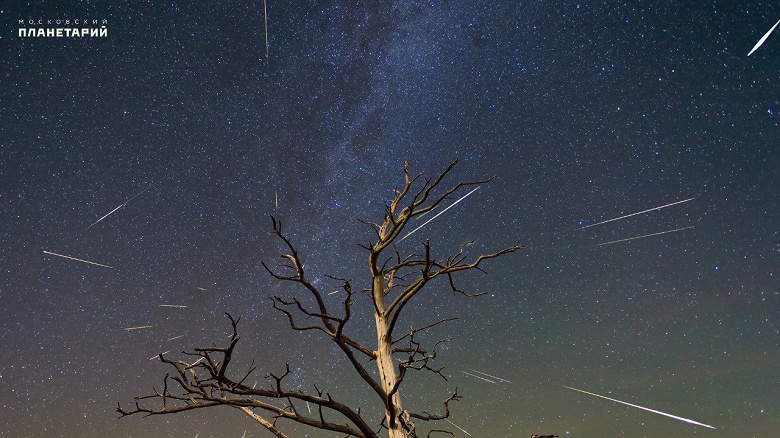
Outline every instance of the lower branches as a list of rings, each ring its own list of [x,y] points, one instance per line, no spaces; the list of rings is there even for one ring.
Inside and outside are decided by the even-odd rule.
[[[198,360],[192,363],[170,360],[161,354],[160,360],[175,369],[175,375],[165,374],[162,390],[153,389],[153,394],[136,397],[134,409],[125,409],[118,403],[116,410],[122,417],[141,414],[145,416],[173,414],[189,410],[221,405],[240,409],[278,437],[287,436],[276,427],[277,420],[285,419],[319,429],[323,429],[363,438],[378,438],[359,414],[346,405],[331,398],[329,394],[317,390],[317,395],[285,389],[283,381],[290,373],[289,363],[281,375],[269,373],[264,376],[270,381],[268,387],[257,389],[243,383],[255,371],[254,362],[238,381],[231,378],[230,368],[233,350],[239,339],[237,329],[238,320],[228,315],[234,330],[228,347],[216,347],[196,348],[194,353],[185,353],[191,356],[199,356]],[[317,417],[309,416],[296,409],[294,401],[310,403],[317,407]],[[144,406],[142,402],[150,399],[159,399],[161,406],[156,408]],[[346,424],[337,423],[328,418],[333,414],[338,414],[347,420]],[[256,408],[272,414],[273,421],[267,420],[255,412]],[[172,380],[176,385],[169,385]],[[281,400],[281,406],[276,405]]]

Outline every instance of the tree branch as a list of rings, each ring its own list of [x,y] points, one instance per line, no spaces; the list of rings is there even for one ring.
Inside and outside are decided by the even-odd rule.
[[[165,376],[163,392],[155,390],[153,395],[136,397],[135,409],[126,410],[118,404],[117,410],[123,417],[136,414],[157,415],[171,414],[199,408],[221,405],[252,409],[258,408],[272,413],[275,419],[285,419],[322,429],[343,433],[358,437],[377,438],[373,431],[357,413],[348,406],[334,400],[329,396],[315,395],[283,389],[283,381],[290,373],[289,364],[281,376],[269,372],[265,377],[273,380],[274,384],[270,389],[257,389],[242,383],[254,369],[253,365],[240,381],[233,380],[228,374],[234,348],[239,339],[237,328],[238,320],[227,314],[231,321],[233,332],[228,347],[215,347],[196,348],[194,353],[188,353],[202,357],[198,362],[191,364],[181,361],[172,361],[160,355],[161,361],[175,368],[177,375],[171,379],[177,382],[182,394],[171,394],[168,383],[169,375]],[[320,419],[312,418],[298,412],[291,403],[293,399],[315,404],[320,408]],[[340,414],[348,419],[352,426],[327,421],[322,414],[323,408]],[[162,404],[160,410],[140,406],[140,401],[153,398],[160,399]],[[268,398],[272,400],[287,400],[290,404],[286,407],[280,407],[258,398]],[[217,361],[214,354],[223,356]],[[172,406],[168,401],[177,403]],[[203,378],[200,371],[205,372]]]
[[[478,269],[485,274],[486,272],[478,267],[483,261],[498,257],[505,254],[514,252],[525,248],[518,243],[491,254],[481,255],[472,263],[463,263],[463,259],[459,253],[454,256],[449,258],[447,264],[443,264],[432,260],[427,255],[425,266],[419,278],[398,295],[388,307],[386,312],[390,314],[390,323],[388,327],[388,334],[391,335],[394,327],[403,309],[410,300],[430,281],[441,275],[445,274],[449,276],[454,272],[474,269]],[[470,295],[454,287],[454,283],[450,282],[454,290],[468,296]],[[426,254],[428,254],[427,243],[426,241]]]
[[[410,417],[425,421],[433,421],[446,419],[450,416],[449,403],[454,401],[458,401],[462,399],[458,392],[458,388],[456,388],[454,393],[444,402],[444,406],[445,410],[444,414],[439,415],[437,414],[432,414],[426,411],[423,411],[423,414],[409,413]]]

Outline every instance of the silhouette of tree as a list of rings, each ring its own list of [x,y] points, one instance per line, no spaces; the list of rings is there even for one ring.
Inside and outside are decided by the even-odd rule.
[[[405,162],[403,187],[394,191],[395,196],[385,207],[382,222],[360,221],[374,229],[376,239],[362,246],[367,252],[371,288],[362,291],[371,301],[376,331],[376,345],[370,347],[358,342],[344,331],[351,318],[351,306],[356,295],[349,279],[330,277],[341,282],[345,295],[339,315],[326,305],[323,294],[309,278],[297,250],[289,237],[283,233],[281,222],[272,216],[272,229],[284,248],[283,265],[274,269],[263,263],[263,267],[277,280],[299,284],[313,299],[313,308],[295,298],[271,297],[272,306],[286,316],[292,329],[299,331],[320,331],[323,340],[331,342],[340,350],[383,408],[384,416],[374,428],[354,409],[336,400],[315,385],[314,393],[286,388],[284,380],[290,373],[289,363],[282,374],[266,373],[270,386],[257,389],[244,383],[255,370],[254,363],[243,373],[228,372],[234,350],[239,340],[238,329],[239,319],[228,314],[233,333],[226,347],[203,347],[186,354],[194,357],[192,362],[169,360],[162,354],[158,357],[175,371],[165,375],[162,388],[149,395],[136,397],[135,408],[127,410],[118,405],[116,410],[123,416],[137,414],[162,415],[215,406],[227,406],[239,409],[279,438],[288,436],[276,427],[283,419],[320,429],[342,433],[348,437],[375,438],[386,429],[389,438],[418,438],[415,421],[431,422],[448,418],[450,414],[450,403],[462,399],[457,389],[443,403],[443,413],[411,412],[402,407],[401,388],[408,371],[425,369],[446,379],[441,369],[433,366],[438,346],[452,339],[439,340],[428,349],[415,339],[416,334],[456,318],[448,318],[425,324],[401,334],[395,333],[400,315],[411,306],[430,282],[439,278],[447,281],[453,293],[472,298],[485,293],[469,293],[459,288],[453,274],[468,271],[485,272],[481,265],[486,261],[521,249],[519,242],[490,254],[480,255],[468,262],[464,243],[457,252],[444,259],[433,258],[430,240],[422,241],[420,251],[402,256],[395,244],[411,219],[429,213],[466,187],[484,185],[492,179],[461,182],[435,196],[445,178],[456,164],[456,159],[437,177],[422,180],[422,173],[412,177]],[[142,401],[157,398],[161,405],[155,408],[142,406]],[[427,437],[437,433],[455,436],[453,432],[433,427]],[[376,362],[378,375],[373,375],[365,366],[371,362]],[[303,403],[316,408],[300,410]],[[394,356],[400,361],[394,365]]]

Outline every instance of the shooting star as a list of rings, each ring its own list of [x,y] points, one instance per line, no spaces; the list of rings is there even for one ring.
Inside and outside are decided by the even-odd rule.
[[[266,0],[264,0],[264,11],[265,31],[265,44],[266,52],[267,64],[269,55],[268,52],[269,48],[268,39],[268,35],[267,14],[267,5]]]
[[[651,412],[672,418],[691,424],[705,427],[715,429],[715,427],[689,419],[662,412],[660,411],[648,408],[618,400],[607,397],[593,393],[567,386],[562,386],[565,388],[598,397],[633,407]]]
[[[278,191],[276,191],[275,196],[275,209],[278,210],[279,202],[278,195]]]
[[[463,373],[470,376],[483,380],[490,383],[496,384],[498,382],[493,381],[483,377],[478,376],[474,374],[469,373],[465,371],[460,371]]]
[[[201,357],[200,359],[189,366],[190,367],[192,367],[196,365],[205,359],[205,357]]]
[[[308,401],[306,401],[307,407],[309,414],[310,416],[311,414],[311,410],[310,405]]]
[[[246,434],[247,430],[245,427],[244,433],[242,438],[246,438]]]
[[[200,433],[199,431],[194,438],[198,438],[198,437]]]
[[[748,54],[747,56],[749,56],[763,44],[769,36],[775,29],[780,23],[780,19],[763,37],[759,40],[753,48]]]
[[[152,356],[149,360],[152,360],[159,357],[159,355],[154,355],[156,356]],[[167,351],[159,354],[163,355],[171,352],[171,350],[169,350]]]
[[[615,221],[637,215],[661,209],[675,205],[683,203],[688,202],[696,198],[691,198],[683,200],[661,206],[653,208],[630,214],[614,218],[600,222],[588,225],[580,228],[583,229]]]
[[[511,381],[487,374],[476,370],[470,369],[470,371],[486,376],[490,377],[491,378],[496,379],[500,381],[508,383],[512,383]]]
[[[429,223],[448,210],[456,205],[461,201],[480,188],[480,186],[478,186],[472,190],[468,193],[453,203],[430,219],[409,233],[404,236],[399,242],[402,241]]]
[[[472,435],[462,428],[451,421],[449,419],[445,418],[445,420],[463,432],[467,435],[469,436],[473,436]]]
[[[185,305],[178,305],[164,304],[160,304],[159,307],[163,307],[180,308],[187,308],[187,306]]]
[[[602,246],[616,243],[639,239],[654,236],[670,233],[677,232],[693,228],[693,225],[688,227],[681,228],[655,233],[649,234],[623,239],[607,242],[605,242],[594,245],[594,247]]]
[[[194,287],[199,290],[206,291],[207,291],[209,290],[201,287],[196,287],[198,286]]]
[[[419,215],[414,218],[414,220],[418,220],[432,212],[436,210],[436,208],[434,208],[430,210],[425,212],[425,213]],[[437,207],[438,209],[438,206]]]
[[[185,336],[184,334],[177,336],[167,339],[167,341],[169,341],[181,338]]]
[[[152,325],[148,325],[146,326],[142,326],[125,328],[124,330],[128,331],[144,329],[152,328],[154,326]]]
[[[100,222],[107,217],[126,205],[134,199],[144,193],[156,184],[160,182],[166,178],[171,174],[169,173],[162,178],[158,180],[153,182],[148,186],[140,192],[125,201],[125,202],[109,212],[87,227],[84,231],[88,230],[93,226]]]
[[[82,262],[90,264],[108,268],[113,268],[110,266],[86,260],[76,258],[64,255],[58,254],[53,252],[47,251],[42,251],[47,254],[48,254],[61,257],[68,259]]]
[[[335,291],[328,293],[328,295],[332,295],[337,293],[340,291],[336,290]]]

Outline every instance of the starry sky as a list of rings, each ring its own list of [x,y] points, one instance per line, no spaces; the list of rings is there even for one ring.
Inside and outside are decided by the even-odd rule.
[[[311,389],[314,383],[378,420],[376,402],[339,353],[315,334],[291,332],[284,317],[270,307],[269,294],[304,298],[304,292],[270,278],[259,262],[274,262],[281,248],[270,232],[270,212],[281,219],[317,285],[328,291],[339,286],[324,274],[353,279],[356,288],[369,286],[366,252],[358,247],[373,235],[358,219],[381,220],[383,205],[403,179],[402,166],[434,176],[456,157],[462,160],[445,184],[494,176],[494,180],[400,244],[409,252],[429,237],[435,255],[443,258],[471,239],[470,254],[493,252],[522,238],[527,249],[488,263],[489,275],[461,275],[461,286],[489,293],[475,300],[452,295],[446,282],[432,284],[401,325],[458,315],[459,320],[430,330],[424,340],[455,337],[437,356],[449,381],[430,374],[411,375],[402,393],[406,409],[436,411],[455,386],[465,398],[453,406],[452,421],[476,437],[526,437],[533,433],[578,437],[766,437],[780,432],[780,212],[780,33],[773,33],[750,58],[746,54],[780,17],[780,3],[759,1],[637,2],[501,1],[267,2],[267,58],[263,2],[4,1],[2,5],[0,115],[0,310],[2,437],[271,437],[240,412],[225,407],[150,418],[116,418],[116,401],[129,406],[134,396],[149,394],[169,370],[152,356],[226,341],[231,328],[223,312],[242,317],[236,364],[256,359],[261,375],[292,365],[291,388]],[[107,20],[107,37],[21,38],[17,32],[24,20]],[[375,337],[367,299],[358,300],[347,332],[368,344]],[[566,385],[713,425],[711,430],[566,389]],[[689,202],[583,229],[586,225],[691,198]],[[329,437],[336,435],[286,425],[290,436]],[[490,383],[462,373],[473,369],[511,381]],[[49,255],[44,250],[108,265],[111,269]],[[683,230],[606,245],[597,244],[678,229]]]

